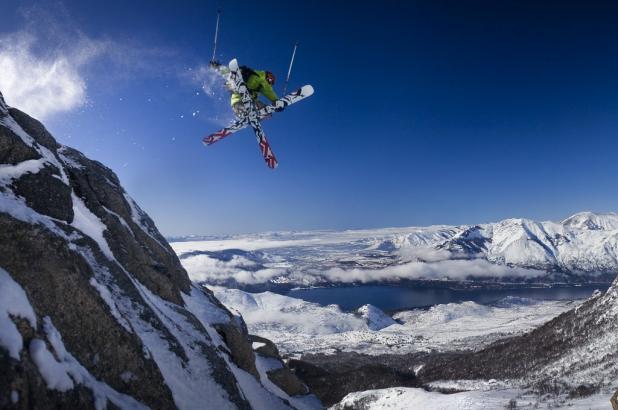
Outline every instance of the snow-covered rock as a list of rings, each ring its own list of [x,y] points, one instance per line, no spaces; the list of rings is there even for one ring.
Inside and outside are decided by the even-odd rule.
[[[421,367],[417,375],[424,385],[443,380],[465,380],[492,379],[501,380],[514,387],[520,386],[542,392],[548,391],[576,397],[601,391],[615,391],[618,386],[618,366],[614,359],[618,346],[616,335],[618,328],[618,279],[612,285],[605,294],[598,292],[583,303],[525,334],[506,339],[479,350],[452,356],[435,356],[416,364]]]
[[[618,214],[614,213],[602,213],[582,212],[574,215],[562,221],[562,225],[578,229],[595,230],[604,230],[609,231],[618,230]]]
[[[610,408],[609,400],[612,392],[604,391],[596,395],[578,399],[564,396],[541,399],[522,390],[512,389],[474,390],[448,394],[428,391],[418,388],[410,388],[396,387],[392,388],[350,393],[339,403],[331,407],[330,410],[362,409],[367,410],[399,410],[420,409],[443,410],[483,410],[506,409],[554,409],[585,410]]]
[[[220,409],[290,409],[289,398],[265,387],[256,368],[255,357],[242,318],[231,313],[208,291],[193,284],[175,254],[152,221],[127,194],[112,171],[75,150],[59,145],[40,122],[17,110],[6,106],[0,94],[0,393],[0,409],[23,404],[31,408],[119,408],[123,409],[166,408],[193,409],[208,407]]]
[[[368,304],[361,307],[357,310],[358,314],[365,320],[368,326],[371,330],[377,331],[392,325],[397,324],[397,322],[384,312],[378,308],[370,304]]]

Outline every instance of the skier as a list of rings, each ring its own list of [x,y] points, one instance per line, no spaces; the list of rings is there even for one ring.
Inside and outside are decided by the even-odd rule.
[[[243,79],[255,103],[258,110],[266,105],[258,99],[260,94],[267,98],[273,104],[277,101],[278,97],[272,87],[275,83],[275,76],[271,71],[255,70],[246,66],[240,66]],[[240,94],[232,91],[232,87],[229,87],[232,92],[230,104],[235,113],[238,117],[242,117],[246,114],[242,103]],[[229,71],[228,67],[223,66],[217,61],[211,61],[209,65],[221,73],[225,76]],[[275,109],[275,111],[282,111],[283,107]]]

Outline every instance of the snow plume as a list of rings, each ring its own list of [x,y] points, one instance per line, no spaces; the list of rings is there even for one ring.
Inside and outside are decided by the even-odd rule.
[[[203,64],[194,69],[192,68],[188,70],[187,74],[190,80],[200,86],[206,95],[216,98],[220,95],[220,91],[224,89],[225,82],[222,76],[212,69],[207,65]]]
[[[80,68],[94,58],[98,54],[97,45],[90,43],[78,43],[75,50],[69,51],[60,51],[45,55],[40,55],[35,51],[38,38],[31,34],[23,32],[0,36],[0,89],[4,94],[9,104],[29,113],[40,119],[45,119],[57,113],[71,110],[83,106],[86,102],[86,83],[80,72]]]
[[[228,106],[229,94],[225,84],[224,78],[207,64],[200,64],[196,66],[188,68],[181,73],[180,77],[194,86],[200,87],[205,95],[218,103],[211,109],[211,117],[208,119],[215,124],[222,126],[228,125],[234,118],[232,111]]]
[[[18,108],[41,120],[46,120],[57,114],[84,107],[89,102],[87,78],[98,75],[109,89],[113,83],[121,81],[131,81],[137,74],[141,76],[165,73],[176,75],[176,68],[170,66],[174,52],[165,49],[144,47],[126,40],[118,41],[106,38],[94,38],[87,35],[79,28],[61,3],[56,3],[44,9],[35,6],[21,11],[22,29],[16,32],[0,34],[0,88],[8,105]]]

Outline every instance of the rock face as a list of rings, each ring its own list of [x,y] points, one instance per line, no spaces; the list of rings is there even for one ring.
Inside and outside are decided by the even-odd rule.
[[[110,406],[114,408],[203,408],[206,402],[212,409],[289,408],[287,403],[260,383],[250,342],[243,321],[226,310],[210,292],[192,284],[173,251],[150,219],[126,193],[112,170],[73,149],[59,145],[41,123],[18,110],[8,107],[0,95],[0,408],[90,408]]]
[[[423,365],[417,376],[422,383],[438,380],[502,379],[519,379],[524,385],[534,387],[540,392],[567,392],[574,397],[591,394],[603,387],[611,386],[618,377],[618,340],[615,336],[618,329],[618,278],[604,294],[597,292],[594,296],[578,307],[562,314],[552,320],[528,333],[498,342],[478,352],[447,354],[430,356],[414,365]]]

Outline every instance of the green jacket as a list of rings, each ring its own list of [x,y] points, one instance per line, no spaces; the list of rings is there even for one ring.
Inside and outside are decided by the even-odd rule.
[[[251,75],[245,82],[249,91],[250,91],[253,99],[257,100],[259,94],[262,94],[272,102],[275,102],[278,98],[271,86],[266,79],[266,72],[261,70],[254,70],[255,74]],[[231,102],[232,106],[241,101],[241,96],[236,93],[232,93]]]

